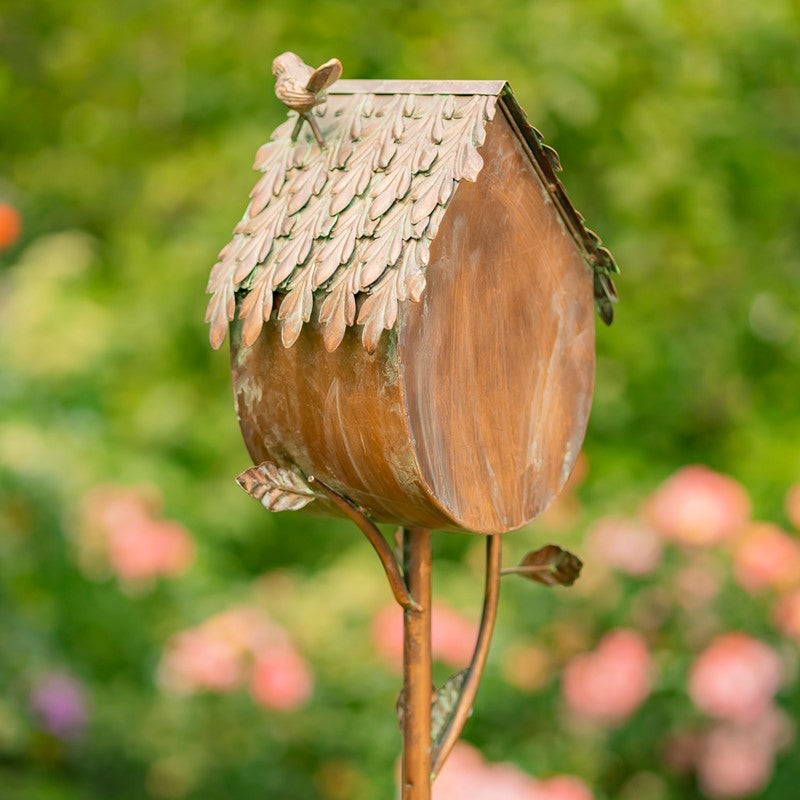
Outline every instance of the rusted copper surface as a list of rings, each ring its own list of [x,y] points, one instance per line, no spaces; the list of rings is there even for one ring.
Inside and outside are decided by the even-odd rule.
[[[265,331],[251,348],[240,346],[240,323],[238,319],[232,328],[231,360],[236,408],[245,444],[255,464],[267,461],[283,466],[296,465],[304,475],[313,475],[369,512],[374,519],[409,526],[448,528],[453,524],[431,501],[416,472],[414,448],[406,425],[397,368],[392,362],[389,339],[384,338],[375,354],[367,354],[353,329],[348,330],[341,345],[334,353],[326,353],[315,321],[306,326],[294,347],[285,350],[278,338]]]
[[[402,800],[430,800],[432,744],[431,731],[431,696],[432,676],[431,651],[431,530],[418,528],[404,530],[404,553],[405,575],[408,591],[417,603],[417,609],[404,611],[404,673],[402,718],[404,747],[402,761]]]
[[[471,712],[488,655],[497,612],[499,597],[500,573],[502,558],[502,544],[500,535],[487,537],[484,601],[478,636],[471,661],[466,673],[457,704],[440,741],[436,743],[432,761],[431,773],[434,778],[438,774],[456,743]]]
[[[486,163],[476,183],[462,186],[451,203],[434,246],[427,275],[428,290],[419,304],[407,305],[398,335],[397,353],[405,413],[423,484],[463,529],[494,533],[517,528],[543,511],[561,489],[576,460],[588,424],[594,373],[594,320],[592,308],[592,277],[560,216],[555,211],[521,143],[502,114],[490,126],[482,152]]]

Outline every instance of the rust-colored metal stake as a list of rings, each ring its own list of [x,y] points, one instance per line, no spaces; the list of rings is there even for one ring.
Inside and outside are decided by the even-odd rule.
[[[431,649],[431,532],[424,528],[404,529],[404,571],[407,588],[417,607],[404,609],[404,682],[402,699],[403,739],[402,780],[402,800],[431,800],[431,704],[432,682]]]

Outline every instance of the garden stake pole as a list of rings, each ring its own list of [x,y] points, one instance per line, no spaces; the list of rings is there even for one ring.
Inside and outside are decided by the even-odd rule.
[[[335,58],[314,69],[288,51],[272,61],[276,95],[291,116],[257,152],[255,167],[263,173],[249,199],[245,218],[211,270],[207,319],[214,349],[231,333],[231,369],[239,427],[254,464],[236,480],[269,511],[299,510],[315,501],[317,511],[353,520],[373,547],[404,615],[403,684],[397,707],[403,738],[401,800],[431,800],[431,785],[452,751],[471,712],[485,666],[497,611],[500,576],[513,573],[545,586],[570,586],[580,574],[581,560],[553,543],[526,554],[518,566],[502,569],[500,534],[520,528],[542,513],[574,465],[588,422],[595,368],[593,302],[607,325],[613,318],[615,261],[573,206],[557,176],[559,157],[531,124],[505,81],[338,81],[343,65]],[[434,690],[431,680],[431,528],[488,536],[483,613],[470,665]],[[375,522],[404,527],[401,560]],[[536,466],[520,470],[521,460],[533,451],[541,455]],[[363,232],[362,215],[380,235],[378,245]],[[408,170],[423,154],[429,170]],[[409,218],[422,233],[408,238]],[[463,435],[480,426],[480,435],[468,442]],[[537,303],[519,305],[521,296],[537,296]],[[568,307],[549,298],[574,298]],[[429,265],[432,244],[439,254]]]
[[[416,603],[416,608],[404,608],[404,654],[403,658],[404,678],[401,700],[401,711],[403,734],[402,779],[402,800],[431,800],[431,705],[432,683],[431,646],[431,531],[425,528],[404,529],[403,553],[405,580],[409,593]]]

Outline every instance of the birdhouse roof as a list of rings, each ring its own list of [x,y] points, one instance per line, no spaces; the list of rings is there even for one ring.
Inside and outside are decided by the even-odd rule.
[[[487,126],[497,113],[503,114],[521,142],[541,182],[580,250],[596,274],[617,271],[612,258],[572,205],[555,173],[561,169],[556,151],[544,144],[541,134],[531,126],[505,81],[426,81],[348,80],[335,83],[328,91],[327,100],[312,111],[327,146],[322,150],[306,124],[296,142],[291,138],[298,116],[293,111],[255,155],[254,169],[262,173],[230,243],[221,252],[210,274],[208,318],[212,346],[219,347],[238,308],[243,346],[253,345],[266,321],[277,319],[283,344],[290,348],[313,315],[319,321],[326,349],[335,350],[349,326],[360,325],[366,350],[374,350],[383,331],[394,326],[400,303],[421,299],[432,243],[460,181],[475,181],[484,165],[480,152]]]

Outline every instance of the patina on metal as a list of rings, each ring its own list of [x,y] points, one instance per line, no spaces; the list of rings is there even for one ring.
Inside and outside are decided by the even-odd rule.
[[[571,586],[583,566],[577,557],[552,544],[527,554],[519,566],[502,569],[501,534],[519,528],[543,511],[562,488],[575,463],[586,428],[594,379],[594,306],[606,324],[613,318],[615,262],[569,201],[559,177],[560,159],[530,124],[505,81],[338,81],[342,66],[335,58],[313,71],[295,54],[284,53],[273,61],[277,97],[290,108],[289,118],[256,153],[255,168],[261,173],[242,218],[211,271],[207,319],[214,348],[231,332],[231,364],[238,419],[254,465],[237,478],[242,487],[270,511],[302,509],[346,517],[357,525],[376,552],[404,618],[404,680],[397,707],[403,737],[402,788],[403,800],[429,800],[431,787],[470,714],[488,654],[503,574],[517,574],[547,586]],[[487,534],[483,613],[470,665],[437,689],[431,687],[431,528]],[[399,525],[402,560],[382,534],[377,522]]]

